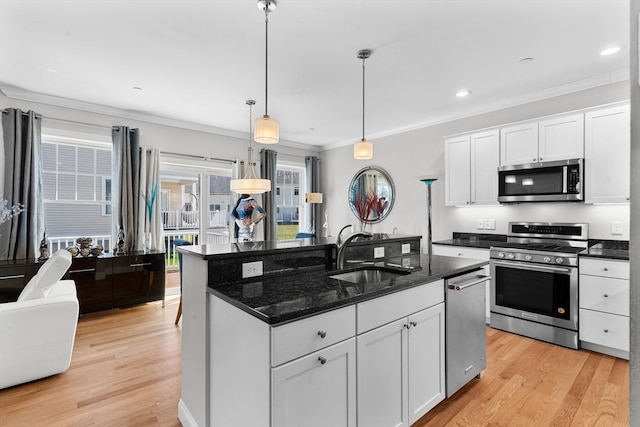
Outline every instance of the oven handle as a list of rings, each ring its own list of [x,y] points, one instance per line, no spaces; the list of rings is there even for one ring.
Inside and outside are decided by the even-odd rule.
[[[538,271],[548,271],[562,273],[567,274],[571,274],[571,268],[563,267],[550,266],[540,265],[536,265],[528,263],[522,263],[503,261],[495,260],[490,261],[495,265],[514,268],[524,269]]]

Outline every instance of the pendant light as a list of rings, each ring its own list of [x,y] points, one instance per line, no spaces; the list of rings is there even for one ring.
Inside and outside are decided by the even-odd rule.
[[[266,144],[274,144],[278,143],[279,137],[279,122],[268,115],[268,32],[268,14],[276,9],[276,0],[258,0],[258,8],[265,11],[265,112],[262,118],[256,119],[255,126],[254,140],[259,143]]]
[[[362,104],[363,108],[362,129],[362,139],[354,144],[354,159],[363,160],[371,159],[373,156],[373,145],[372,141],[367,141],[365,137],[365,60],[371,56],[371,50],[365,49],[358,51],[357,57],[362,60],[363,83],[362,98],[363,102]]]
[[[256,177],[254,170],[253,152],[251,132],[252,122],[252,107],[257,102],[253,100],[247,100],[246,103],[249,107],[250,112],[249,129],[249,137],[248,160],[245,176],[241,179],[235,179],[230,181],[230,190],[240,194],[261,194],[271,190],[271,181],[267,179],[260,179]]]

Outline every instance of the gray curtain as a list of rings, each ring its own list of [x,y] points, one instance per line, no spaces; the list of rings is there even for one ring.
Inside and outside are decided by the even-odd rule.
[[[319,158],[314,156],[305,156],[306,178],[306,182],[305,193],[320,193]],[[318,236],[320,228],[320,212],[321,204],[308,204],[308,210],[309,214],[306,219],[305,230],[317,234]]]
[[[4,143],[4,178],[2,192],[2,197],[7,200],[9,206],[20,204],[24,206],[24,212],[0,225],[0,259],[30,259],[37,258],[39,254],[39,244],[44,236],[44,222],[41,163],[41,116],[31,111],[25,113],[18,109],[10,108],[2,112],[2,119]]]
[[[140,204],[138,199],[141,198],[139,176],[139,129],[130,129],[125,126],[113,127],[112,133],[113,143],[113,168],[112,173],[113,202],[112,209],[113,225],[116,235],[115,244],[118,244],[119,237],[122,233],[124,240],[123,250],[131,253],[137,246],[139,208]]]
[[[277,165],[277,152],[269,149],[264,149],[260,151],[261,156],[260,169],[262,179],[271,179],[271,191],[267,192],[263,194],[263,207],[267,213],[267,216],[264,221],[264,240],[269,241],[278,239],[276,210],[277,206],[276,201],[276,187]]]

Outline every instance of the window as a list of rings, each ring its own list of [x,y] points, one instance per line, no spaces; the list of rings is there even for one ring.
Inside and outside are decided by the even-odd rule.
[[[90,237],[94,239],[94,244],[103,244],[108,251],[112,232],[112,180],[111,176],[112,164],[112,148],[109,135],[91,135],[80,138],[75,134],[56,131],[49,133],[43,128],[42,137],[42,154],[43,198],[45,218],[45,228],[51,243],[51,251],[73,245],[78,237]]]
[[[304,167],[278,164],[276,175],[276,210],[278,230],[278,239],[293,239],[300,230],[300,225],[301,213],[303,209],[299,195],[299,188],[304,185]]]

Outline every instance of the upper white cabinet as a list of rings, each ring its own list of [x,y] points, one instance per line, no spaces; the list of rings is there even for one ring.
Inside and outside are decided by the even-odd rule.
[[[630,197],[630,109],[628,104],[587,112],[585,116],[585,185],[586,198],[585,203],[629,203]]]
[[[497,170],[499,163],[499,133],[498,129],[494,129],[445,139],[445,191],[446,205],[450,206],[479,205],[497,205]]]
[[[534,121],[503,127],[500,131],[500,165],[515,165],[538,162],[582,158],[584,154],[584,114],[574,114],[550,118],[539,121]]]

